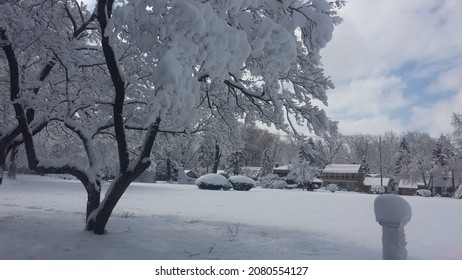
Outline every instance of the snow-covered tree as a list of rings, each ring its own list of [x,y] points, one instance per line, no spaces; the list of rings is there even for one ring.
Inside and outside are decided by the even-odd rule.
[[[261,160],[261,172],[260,170],[261,176],[264,176],[269,174],[272,174],[273,170],[274,162],[273,164],[273,159],[270,155],[268,148],[264,150],[263,153]]]
[[[294,129],[293,120],[308,127],[318,133],[334,129],[335,125],[312,101],[316,99],[327,105],[326,90],[332,87],[321,66],[319,52],[331,38],[334,26],[339,20],[335,11],[339,2],[290,0],[275,1],[269,0],[202,1],[198,0],[131,0],[125,1],[97,0],[94,12],[89,12],[75,1],[49,1],[27,0],[1,4],[0,31],[1,46],[9,66],[10,98],[16,113],[10,128],[2,131],[0,151],[5,146],[7,151],[20,132],[25,143],[30,166],[46,172],[69,173],[81,179],[87,189],[97,193],[87,220],[87,228],[98,234],[102,234],[114,208],[132,181],[151,165],[151,151],[158,134],[164,132],[190,133],[212,119],[214,123],[225,123],[228,131],[236,131],[241,121],[248,123],[261,122],[289,132]],[[51,112],[56,112],[56,121],[79,138],[87,156],[87,167],[83,168],[68,158],[59,164],[41,161],[35,152],[32,134],[50,121]],[[99,205],[98,172],[94,140],[103,129],[116,144],[118,167],[108,192]],[[5,158],[6,153],[1,153],[0,159]]]
[[[455,183],[455,165],[455,158],[456,154],[455,149],[447,136],[441,135],[436,141],[433,151],[434,171],[435,175],[446,178],[449,177],[451,178],[451,185],[446,187],[448,188],[444,191],[451,195],[452,195],[456,188]]]
[[[197,154],[197,161],[198,165],[204,169],[205,169],[205,173],[209,173],[213,168],[215,161],[216,157],[216,147],[217,143],[213,138],[207,137],[203,137],[196,152]],[[216,173],[216,170],[213,172],[211,173]]]
[[[315,144],[313,138],[306,139],[304,138],[300,140],[299,147],[299,159],[311,162],[315,162],[316,158],[318,157],[319,153],[316,149]]]
[[[245,166],[259,166],[264,150],[270,148],[273,144],[275,140],[276,136],[268,131],[264,129],[259,128],[256,126],[247,124],[242,127],[240,131],[241,131],[242,139],[244,146],[243,150],[245,154],[246,161]]]
[[[326,164],[330,164],[334,162],[334,161],[338,163],[342,163],[345,157],[342,153],[344,150],[344,145],[346,140],[344,136],[339,133],[337,127],[333,127],[330,131],[325,131],[321,133],[322,144],[324,148],[321,153],[323,160]]]
[[[299,160],[292,163],[290,172],[287,176],[287,179],[291,180],[297,183],[298,186],[308,186],[318,175],[319,177],[320,170],[318,167],[311,165],[310,161],[304,160]]]
[[[405,137],[403,136],[400,141],[399,144],[399,148],[396,155],[395,165],[394,169],[394,173],[397,178],[401,178],[405,176],[406,172],[406,168],[410,165],[411,159],[411,153],[409,144]]]
[[[245,156],[243,151],[239,150],[238,151],[232,152],[227,158],[228,166],[227,164],[226,169],[225,169],[228,174],[237,175],[241,174],[242,172],[242,167],[244,166],[245,160]]]
[[[99,78],[87,68],[87,63],[94,64],[94,38],[91,25],[95,17],[74,1],[15,1],[0,5],[0,32],[1,46],[8,64],[9,85],[9,99],[14,110],[16,121],[2,132],[0,151],[0,161],[4,159],[5,151],[18,145],[24,143],[30,168],[42,173],[71,174],[78,178],[83,184],[87,192],[87,217],[100,204],[100,182],[97,174],[96,157],[92,138],[102,127],[96,125],[100,118],[92,118],[91,127],[84,127],[85,116],[97,106],[89,91],[93,93],[103,86],[91,86],[81,81],[90,82]],[[83,167],[71,157],[55,160],[43,159],[38,155],[33,135],[41,131],[51,120],[60,122],[62,126],[76,135],[84,147],[87,157],[88,165]]]

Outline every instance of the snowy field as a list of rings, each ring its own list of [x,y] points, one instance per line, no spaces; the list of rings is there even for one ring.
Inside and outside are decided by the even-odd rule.
[[[173,259],[197,259],[201,260],[226,259],[266,259],[351,260],[381,259],[381,228],[375,221],[373,206],[375,195],[340,192],[309,192],[298,190],[271,190],[258,188],[245,192],[200,190],[194,185],[160,184],[137,183],[131,186],[121,200],[107,226],[107,235],[99,236],[83,230],[86,195],[83,187],[79,182],[39,176],[19,176],[17,181],[6,180],[0,187],[0,259],[152,259],[156,260]],[[409,259],[445,260],[462,258],[462,218],[462,200],[444,198],[404,197],[412,207],[413,215],[409,224],[405,227]]]

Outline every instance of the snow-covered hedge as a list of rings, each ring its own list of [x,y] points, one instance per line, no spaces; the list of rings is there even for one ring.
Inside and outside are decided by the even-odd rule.
[[[420,189],[422,190],[417,190],[416,193],[417,196],[427,197],[431,197],[432,196],[432,192],[430,190],[424,189]]]
[[[454,194],[454,198],[461,199],[462,199],[462,185],[460,185],[457,189]]]
[[[241,191],[247,191],[255,187],[256,183],[254,180],[246,176],[238,175],[234,176],[230,176],[228,179],[231,183],[234,189],[234,190]]]
[[[385,187],[383,186],[373,185],[375,186],[371,186],[371,192],[374,194],[384,194],[385,192]]]
[[[228,190],[232,188],[232,186],[230,182],[224,176],[217,174],[206,174],[196,179],[195,183],[200,189],[219,190],[223,189],[224,190]]]
[[[263,176],[260,180],[261,186],[262,188],[281,189],[283,189],[287,187],[287,182],[281,179],[278,175],[274,174],[270,174]]]
[[[326,189],[332,192],[338,191],[339,189],[339,187],[335,184],[328,184],[326,187]]]

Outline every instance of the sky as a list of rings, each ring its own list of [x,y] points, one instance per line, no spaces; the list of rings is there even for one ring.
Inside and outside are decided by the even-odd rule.
[[[417,131],[426,132],[435,137],[452,132],[451,119],[452,112],[462,112],[462,34],[462,0],[389,0],[385,1],[373,0],[348,0],[347,4],[338,12],[344,21],[334,31],[333,38],[322,52],[322,60],[326,75],[333,81],[336,89],[328,91],[329,105],[325,109],[330,118],[339,122],[340,132],[344,134],[366,134],[379,135],[391,130],[400,133],[408,131]],[[85,0],[84,2],[95,3],[91,0]]]
[[[339,12],[344,21],[334,31],[332,40],[322,52],[325,74],[329,76],[337,88],[328,92],[329,102],[326,112],[333,119],[339,121],[340,131],[345,134],[380,134],[392,130],[396,132],[415,131],[427,132],[433,136],[452,132],[451,119],[452,112],[462,112],[462,0],[390,0],[386,1],[370,0],[350,0]]]

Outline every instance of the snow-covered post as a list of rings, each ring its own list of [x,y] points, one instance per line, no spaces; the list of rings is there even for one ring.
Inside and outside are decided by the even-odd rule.
[[[406,242],[405,235],[404,226],[410,221],[412,214],[411,208],[407,201],[397,195],[391,194],[385,194],[377,197],[374,203],[374,208],[376,220],[382,227],[382,235],[383,257],[384,260],[403,260],[407,258]]]

